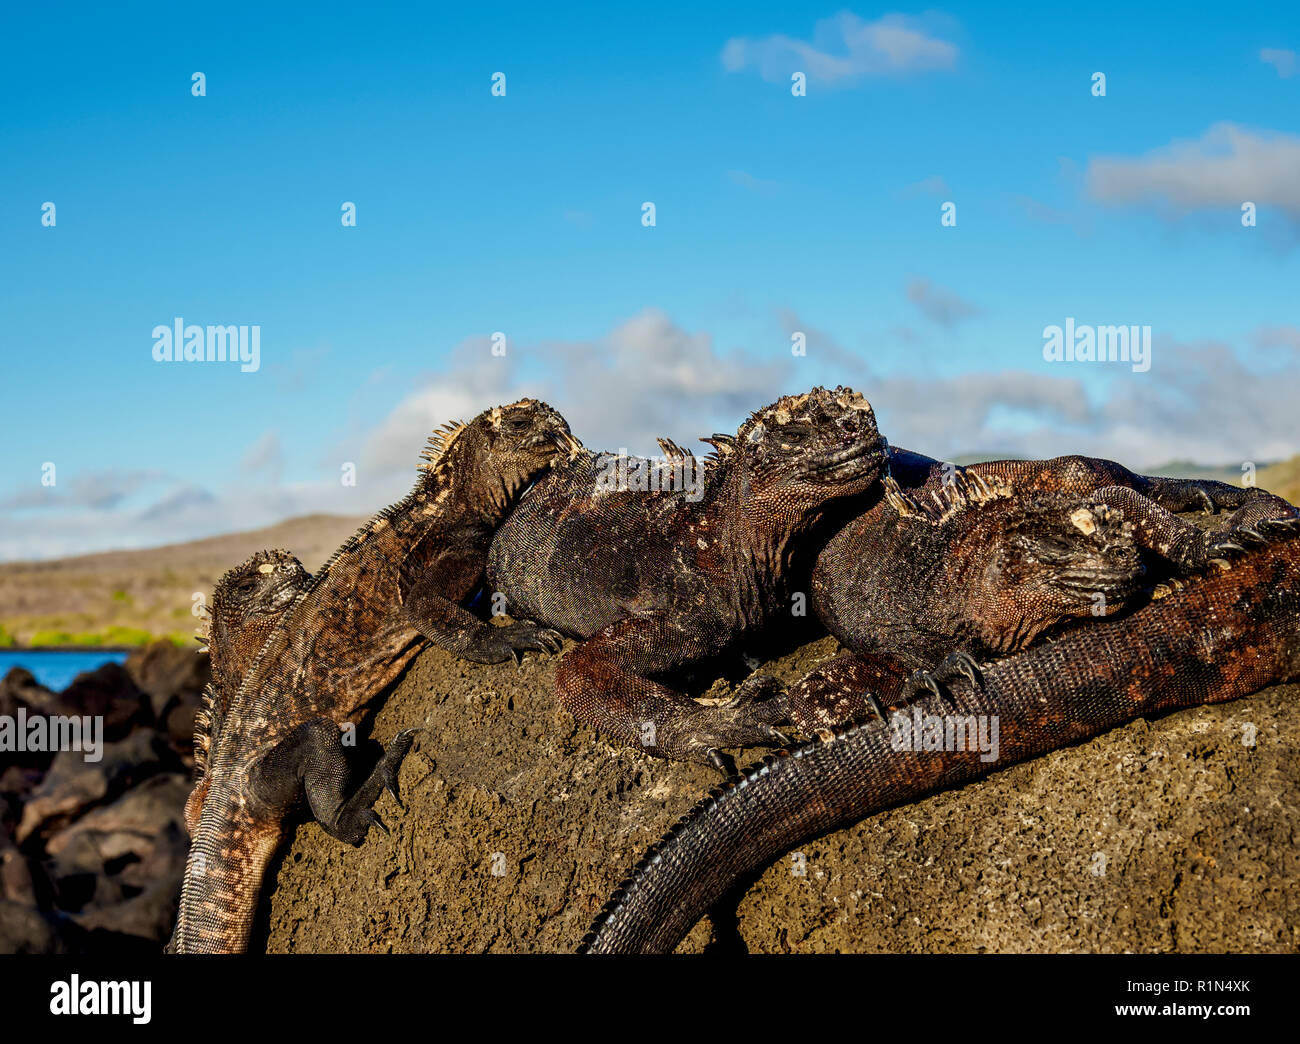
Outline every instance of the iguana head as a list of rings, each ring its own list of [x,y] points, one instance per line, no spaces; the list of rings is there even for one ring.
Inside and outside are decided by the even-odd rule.
[[[1055,494],[1012,497],[991,513],[987,543],[972,539],[969,552],[988,559],[971,594],[984,604],[977,616],[1000,637],[986,643],[1007,653],[1021,648],[1040,633],[1069,619],[1106,616],[1118,610],[1141,589],[1145,570],[1131,527],[1118,512],[1100,503]]]
[[[523,400],[484,411],[467,424],[452,423],[435,432],[421,455],[424,461],[420,466],[433,486],[454,480],[464,489],[481,477],[481,492],[499,506],[512,499],[558,458],[571,456],[583,449],[563,417],[546,403],[531,399]]]
[[[215,585],[212,598],[208,639],[214,683],[223,691],[232,693],[238,689],[240,681],[286,609],[312,579],[295,556],[284,550],[263,550],[256,553],[242,564],[226,572]]]
[[[805,394],[786,396],[754,414],[742,425],[734,439],[715,443],[725,458],[734,457],[745,473],[754,510],[796,525],[830,499],[866,492],[879,478],[885,466],[887,444],[878,431],[872,407],[862,395],[842,386],[831,390],[818,387]]]

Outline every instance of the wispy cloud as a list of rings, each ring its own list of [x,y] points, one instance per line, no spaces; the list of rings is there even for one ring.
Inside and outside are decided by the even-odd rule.
[[[1293,325],[1279,324],[1262,326],[1255,331],[1254,340],[1259,347],[1268,348],[1280,348],[1289,349],[1295,352],[1300,356],[1300,327]]]
[[[936,16],[916,18],[900,14],[887,14],[873,22],[846,11],[815,23],[811,41],[778,34],[758,38],[738,37],[728,40],[720,56],[724,67],[733,73],[753,66],[769,82],[788,82],[793,72],[804,72],[810,81],[827,85],[848,85],[865,78],[953,68],[959,55],[957,45],[934,34],[951,22]]]
[[[1222,208],[1238,210],[1244,202],[1276,207],[1295,221],[1300,221],[1300,136],[1251,130],[1232,123],[1218,123],[1207,130],[1200,139],[1176,142],[1138,157],[1098,157],[1090,159],[1086,173],[1087,192],[1093,199],[1108,205],[1150,205],[1165,217],[1177,217],[1192,211]]]
[[[0,498],[0,511],[18,511],[54,508],[100,510],[114,507],[150,486],[171,481],[165,472],[151,469],[127,471],[116,469],[107,469],[100,471],[83,471],[64,476],[58,470],[56,465],[54,485],[46,486],[39,483],[40,476],[34,473],[31,488],[17,490],[6,496]]]
[[[283,469],[283,452],[279,433],[273,430],[268,430],[254,443],[245,450],[240,462],[240,469],[247,474],[265,473],[274,482],[278,483]]]
[[[902,193],[904,197],[911,197],[919,195],[932,195],[946,197],[951,197],[951,190],[945,178],[940,175],[933,175],[905,186]]]
[[[1280,78],[1288,79],[1295,75],[1300,66],[1300,56],[1293,50],[1273,48],[1262,48],[1259,54],[1260,60],[1275,67]]]
[[[741,170],[729,170],[726,175],[733,183],[745,188],[760,196],[772,196],[780,189],[780,182],[760,178]]]
[[[907,296],[927,319],[945,327],[951,327],[964,320],[981,314],[981,308],[963,299],[949,289],[932,284],[930,280],[923,278],[916,278],[909,281],[906,288]]]

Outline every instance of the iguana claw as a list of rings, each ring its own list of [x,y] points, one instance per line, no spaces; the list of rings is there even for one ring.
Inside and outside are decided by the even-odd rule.
[[[947,657],[943,666],[949,670],[960,674],[969,680],[973,687],[980,689],[983,685],[983,678],[978,664],[969,654],[961,650],[956,650]]]
[[[909,700],[918,696],[925,691],[930,692],[935,698],[943,699],[943,694],[935,677],[932,673],[922,670],[915,670],[904,687],[904,698]]]
[[[733,774],[735,770],[734,763],[730,757],[724,754],[716,748],[711,748],[706,749],[706,755],[713,766],[725,775],[729,776]]]

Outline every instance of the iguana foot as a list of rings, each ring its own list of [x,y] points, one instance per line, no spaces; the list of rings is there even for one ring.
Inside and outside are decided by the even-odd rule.
[[[790,739],[774,726],[785,718],[785,707],[760,702],[734,707],[728,705],[687,709],[657,730],[657,744],[650,752],[673,758],[711,764],[728,773],[730,768],[717,757],[719,748],[733,749],[760,746],[788,746]]]
[[[959,677],[964,677],[977,689],[982,688],[982,674],[976,660],[963,650],[953,650],[932,672],[922,669],[914,671],[904,684],[901,696],[903,703],[909,703],[927,693],[939,699],[949,699],[947,683]]]
[[[1238,509],[1254,498],[1263,495],[1263,491],[1253,487],[1237,487],[1224,482],[1212,480],[1184,480],[1159,478],[1154,480],[1146,495],[1155,503],[1171,513],[1200,511],[1210,514],[1227,509]]]
[[[497,662],[513,657],[517,666],[522,665],[523,653],[527,651],[544,652],[550,654],[558,653],[563,645],[563,636],[558,632],[527,621],[521,621],[502,627],[493,628],[493,638],[497,648],[504,649],[504,653]]]
[[[978,689],[983,688],[983,675],[980,667],[976,660],[968,653],[963,650],[953,650],[940,665],[939,670],[940,675],[945,678],[953,678],[959,675],[968,679],[972,686]]]
[[[905,679],[895,665],[886,661],[845,652],[821,664],[792,687],[788,697],[789,718],[798,729],[810,734],[858,720],[874,718],[888,722],[887,708],[899,704],[898,694]]]
[[[705,752],[708,758],[715,768],[725,776],[729,777],[735,774],[736,770],[734,760],[728,755],[714,748],[710,748]]]
[[[363,842],[371,826],[376,826],[388,834],[389,830],[373,807],[381,792],[387,790],[397,799],[397,770],[411,748],[416,730],[412,729],[401,732],[392,740],[369,776],[359,789],[340,806],[332,821],[317,815],[322,827],[333,836],[346,843],[357,847]],[[312,796],[313,780],[307,779],[309,800]],[[401,801],[397,800],[398,807],[403,808]],[[313,812],[317,805],[312,801]]]
[[[521,621],[502,626],[484,625],[472,639],[463,641],[454,649],[462,658],[482,664],[496,664],[514,660],[516,667],[521,666],[524,652],[533,651],[554,654],[562,648],[563,638],[560,633],[528,621]]]

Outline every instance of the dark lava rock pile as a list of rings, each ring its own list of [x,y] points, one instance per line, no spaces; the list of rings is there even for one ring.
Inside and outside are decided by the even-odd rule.
[[[0,716],[87,716],[103,720],[102,758],[92,762],[81,752],[0,752],[0,952],[28,953],[156,951],[170,934],[188,845],[182,810],[191,786],[193,720],[208,675],[208,656],[160,641],[129,656],[124,665],[110,664],[80,676],[60,694],[44,688],[23,668],[13,667],[0,683]]]

